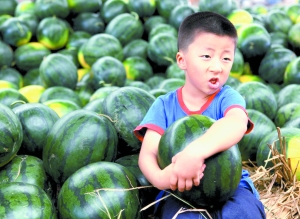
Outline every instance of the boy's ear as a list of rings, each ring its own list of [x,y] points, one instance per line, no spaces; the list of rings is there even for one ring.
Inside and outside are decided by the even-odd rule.
[[[180,69],[185,70],[186,68],[186,64],[183,53],[181,52],[177,52],[176,57],[177,63]]]

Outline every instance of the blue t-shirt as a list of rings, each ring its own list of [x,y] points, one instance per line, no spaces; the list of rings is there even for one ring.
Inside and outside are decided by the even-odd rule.
[[[190,111],[184,103],[182,96],[182,87],[176,90],[170,92],[157,98],[149,109],[141,123],[135,128],[134,133],[137,138],[142,141],[145,133],[148,128],[158,132],[161,136],[169,126],[173,123],[179,119],[188,115],[197,114],[201,114],[209,117],[216,120],[223,118],[228,111],[233,108],[239,108],[246,112],[246,104],[244,98],[236,91],[229,86],[226,85],[209,97],[205,104],[197,111]],[[243,170],[240,184],[239,186],[245,187],[249,189],[254,193],[257,198],[259,198],[258,192],[256,190],[253,183],[249,177],[249,173],[245,170]],[[251,132],[254,126],[253,122],[249,119],[246,134]]]

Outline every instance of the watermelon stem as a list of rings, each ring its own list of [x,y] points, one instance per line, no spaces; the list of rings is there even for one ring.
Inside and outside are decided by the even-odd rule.
[[[171,62],[171,64],[174,64],[175,63],[173,59],[169,57],[166,56],[162,57],[166,60]]]
[[[112,123],[116,123],[117,121],[112,119],[112,118],[105,114],[98,114],[99,116],[103,116],[109,119]]]
[[[139,16],[136,12],[132,11],[131,13],[134,17],[137,21],[139,18]]]
[[[21,104],[25,104],[27,102],[20,100],[16,100],[18,101],[14,101],[13,104],[12,102],[10,106],[12,107],[16,104],[21,103]]]

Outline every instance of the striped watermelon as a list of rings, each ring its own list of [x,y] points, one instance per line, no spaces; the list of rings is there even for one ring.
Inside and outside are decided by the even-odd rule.
[[[5,67],[0,70],[0,80],[3,80],[8,81],[16,85],[19,90],[24,85],[23,82],[23,77],[21,73],[16,69],[12,67]]]
[[[274,94],[266,85],[261,82],[255,81],[251,81],[240,84],[236,89],[245,99],[247,109],[254,109],[259,111],[268,116],[271,120],[275,117],[277,110],[277,100]]]
[[[63,86],[75,90],[78,79],[77,69],[75,65],[70,59],[63,55],[58,53],[53,53],[44,58],[39,67],[40,74],[39,75],[42,82],[45,88],[56,86]]]
[[[28,102],[27,98],[22,95],[19,91],[13,88],[2,88],[4,89],[0,89],[0,103],[9,107],[13,107],[12,106],[15,102],[19,102],[26,103]]]
[[[37,157],[41,158],[45,139],[48,133],[54,124],[59,118],[55,111],[41,103],[26,103],[15,107],[11,110],[16,114],[22,125],[23,139],[21,147],[19,151],[19,154],[33,155]]]
[[[290,103],[294,102],[298,103],[300,102],[300,98],[299,94],[300,90],[300,85],[298,84],[291,84],[284,86],[278,93],[277,97],[278,107],[279,108],[284,105]]]
[[[293,114],[296,109],[300,108],[300,103],[294,102],[290,102],[292,103],[288,103],[278,108],[278,110],[274,119],[274,122],[277,127],[283,127],[285,124],[291,120]]]
[[[118,15],[111,20],[107,25],[105,29],[105,33],[113,36],[117,38],[123,46],[135,39],[139,39],[143,36],[144,29],[143,25],[137,14],[123,13],[119,15]]]
[[[259,144],[264,137],[271,132],[277,129],[273,121],[268,117],[264,114],[259,111],[252,109],[247,109],[248,115],[251,120],[255,125],[254,128],[250,134],[244,135],[242,139],[238,142],[238,146],[240,150],[242,158],[243,161],[247,161],[250,160],[255,162],[256,160],[256,155],[258,147]]]
[[[50,17],[54,17],[65,18],[69,15],[70,11],[69,5],[67,0],[50,0],[52,1],[44,0],[35,0],[35,11],[37,16],[42,20],[43,18]]]
[[[135,56],[131,57],[129,57],[124,60],[123,63],[124,66],[126,71],[126,78],[132,80],[140,81],[144,81],[148,79],[152,76],[153,76],[153,71],[152,67],[148,61],[147,59],[141,57]]]
[[[143,18],[145,17],[149,17],[153,15],[156,10],[156,0],[142,0],[138,1],[134,0],[128,0],[127,6],[129,11],[129,12],[133,12],[137,13],[139,17]]]
[[[73,24],[72,26],[74,31],[83,31],[88,33],[92,35],[98,34],[103,32],[105,28],[105,25],[103,20],[99,13],[87,12],[83,12],[79,14],[73,19]]]
[[[199,186],[194,186],[191,190],[182,192],[175,191],[176,194],[192,204],[199,206],[216,206],[221,203],[226,201],[230,197],[232,196],[240,181],[242,170],[241,156],[237,144],[227,150],[212,156],[205,161],[206,167],[204,171],[204,175]],[[185,148],[189,143],[198,138],[206,132],[214,122],[214,120],[205,116],[196,114],[194,115],[186,116],[176,121],[170,126],[167,129],[162,136],[158,148],[158,163],[161,168],[164,168],[170,164],[173,156]]]
[[[137,56],[141,58],[147,59],[147,55],[148,41],[147,41],[143,39],[136,39],[131,41],[123,47],[124,59],[129,58],[127,57]]]
[[[1,167],[7,164],[16,155],[20,148],[23,140],[23,136],[22,127],[21,123],[18,118],[11,109],[6,106],[2,104],[0,104],[0,167]]]
[[[91,36],[90,34],[84,31],[75,31],[71,33],[70,34],[66,47],[67,49],[71,48],[75,48],[78,51],[84,42],[86,42]]]
[[[279,10],[270,10],[266,15],[264,21],[266,29],[271,33],[272,32],[282,32],[286,34],[288,33],[291,28],[293,24],[292,20],[291,20],[286,12]]]
[[[142,120],[155,99],[153,96],[146,91],[142,89],[128,86],[120,88],[112,92],[104,99],[103,104],[103,113],[107,115],[111,118],[120,138],[124,140],[125,144],[120,146],[118,150],[129,153],[131,151],[136,151],[140,149],[141,144],[139,140],[133,135],[133,130],[139,125]],[[129,148],[126,147],[129,146]]]
[[[27,183],[17,182],[12,182],[10,183],[0,184],[0,195],[1,199],[0,218],[20,218],[43,219],[57,219],[56,211],[55,207],[51,200],[45,191],[39,187],[35,185]]]
[[[283,79],[284,85],[293,84],[300,84],[300,72],[299,74],[300,68],[299,64],[300,62],[300,57],[295,57],[294,59],[290,59],[290,61],[287,65],[284,72],[284,76]]]
[[[6,43],[1,40],[0,41],[0,67],[1,69],[6,66],[9,67],[11,66],[14,58],[14,53],[10,45]]]
[[[91,111],[82,109],[80,110],[76,110],[67,114],[59,119],[50,130],[45,140],[43,151],[43,159],[45,170],[53,179],[57,183],[62,185],[64,181],[78,169],[86,165],[99,161],[110,161],[114,160],[116,156],[118,139],[117,138],[117,133],[111,121],[105,116],[103,116]]]
[[[71,11],[72,12],[76,14],[78,13],[87,12],[95,12],[99,11],[102,5],[102,1],[100,0],[88,0],[90,1],[82,0],[68,0],[69,7]]]
[[[101,8],[100,13],[101,16],[104,20],[106,24],[110,22],[114,17],[123,13],[127,13],[128,11],[127,3],[125,1],[121,0],[108,0],[106,1],[105,1]]]
[[[86,219],[99,218],[138,219],[140,207],[138,190],[134,188],[138,185],[134,176],[126,167],[116,163],[104,161],[89,164],[81,168],[73,174],[66,180],[61,189],[58,196],[58,211],[61,219],[69,219],[82,218]]]

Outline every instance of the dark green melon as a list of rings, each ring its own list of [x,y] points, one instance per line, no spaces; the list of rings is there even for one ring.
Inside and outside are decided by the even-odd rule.
[[[120,14],[129,12],[128,9],[126,2],[122,0],[106,0],[101,8],[100,13],[101,16],[104,20],[106,24],[110,22],[113,18]]]
[[[110,161],[114,160],[116,156],[118,139],[116,130],[111,122],[107,117],[88,110],[80,109],[81,110],[76,110],[69,113],[60,118],[53,126],[46,137],[43,152],[43,159],[45,170],[53,179],[58,184],[62,185],[65,180],[80,168],[91,163],[102,161]]]
[[[168,34],[161,33],[154,36],[150,39],[147,52],[148,52],[148,58],[155,63],[160,66],[168,66],[172,63],[176,61],[177,47],[177,38]]]
[[[290,62],[288,62],[285,69],[284,70],[283,81],[284,85],[293,84],[300,84],[300,71],[299,73],[300,67],[300,57],[295,57],[295,58],[290,60]]]
[[[151,94],[144,90],[139,88],[126,86],[118,89],[112,92],[104,99],[103,104],[103,113],[107,115],[111,118],[120,138],[124,140],[128,144],[123,146],[118,150],[124,150],[124,147],[128,151],[136,151],[140,149],[141,143],[133,134],[133,130],[138,126],[146,114],[155,99]],[[126,146],[130,147],[126,148]]]
[[[0,69],[2,69],[4,67],[10,67],[12,64],[14,57],[14,53],[10,45],[6,43],[1,40],[0,41]]]
[[[36,34],[37,40],[51,50],[57,50],[62,48],[65,47],[69,37],[69,30],[67,25],[64,20],[58,17],[44,17],[39,23],[37,27],[37,31]]]
[[[169,21],[168,23],[178,30],[180,25],[185,18],[190,15],[195,13],[195,9],[191,6],[190,5],[182,4],[183,5],[178,5],[174,8],[172,10],[169,17]]]
[[[161,89],[165,90],[169,92],[169,91],[173,91],[179,88],[180,87],[181,87],[185,84],[185,80],[180,78],[168,78],[164,80],[159,84],[158,88]]]
[[[237,144],[224,151],[219,153],[218,153],[205,160],[206,167],[204,171],[204,175],[199,186],[194,186],[191,190],[182,192],[175,191],[175,194],[192,204],[199,206],[216,206],[228,200],[234,193],[240,181],[242,170],[241,156]],[[170,126],[167,129],[161,137],[158,148],[158,163],[161,168],[164,168],[170,164],[174,155],[181,151],[190,143],[204,134],[211,126],[214,122],[214,120],[208,117],[201,115],[190,115],[182,118],[176,121]]]
[[[288,103],[290,103],[294,102],[299,103],[300,101],[300,94],[299,96],[300,89],[300,85],[298,84],[290,84],[285,86],[279,91],[279,92],[277,96],[278,108],[279,108],[284,105]]]
[[[103,104],[103,99],[99,98],[100,99],[95,99],[88,102],[83,108],[84,109],[92,111],[100,114],[103,113],[103,107],[102,102]]]
[[[89,101],[91,96],[95,90],[87,83],[78,83],[76,88],[75,91],[79,98],[81,102],[81,106],[85,106]]]
[[[26,155],[16,155],[8,164],[1,169],[0,174],[0,184],[6,183],[17,182],[26,183],[31,184],[37,186],[42,189],[47,193],[49,194],[50,192],[50,188],[48,180],[48,176],[47,176],[43,166],[43,161],[39,158],[34,156]]]
[[[6,21],[5,20],[1,26],[1,30],[2,40],[6,43],[12,46],[17,47],[27,43],[31,40],[32,36],[32,33],[26,23],[17,17],[10,17],[12,18],[8,18]]]
[[[164,0],[160,1],[157,1],[156,4],[158,15],[159,15],[167,19],[167,21],[169,17],[173,8],[177,7],[176,6],[181,4],[182,3],[181,0]]]
[[[242,82],[238,79],[232,76],[229,76],[225,84],[226,85],[228,85],[234,89],[236,89]]]
[[[145,82],[141,81],[131,81],[129,80],[127,84],[126,85],[126,86],[130,86],[140,88],[144,90],[149,92],[151,90],[150,86],[148,86]]]
[[[151,94],[155,97],[157,98],[158,97],[162,95],[167,94],[168,91],[167,91],[163,89],[156,88],[152,89],[148,92]]]
[[[152,89],[157,88],[159,87],[160,83],[166,79],[165,77],[165,73],[163,74],[155,74],[144,82],[149,85]]]
[[[0,200],[1,198],[0,218],[20,218],[43,219],[57,219],[55,207],[50,198],[44,190],[39,187],[32,184],[17,182],[10,182],[12,183],[0,184]]]
[[[72,12],[76,14],[84,12],[96,12],[100,10],[102,6],[102,0],[88,0],[90,1],[82,0],[68,0],[69,7],[71,11]]]
[[[284,47],[288,48],[288,38],[287,34],[286,34],[282,32],[271,32],[270,34],[271,40],[271,44],[278,44],[283,46]]]
[[[272,121],[275,116],[277,111],[278,106],[277,104],[277,100],[274,94],[266,85],[261,82],[255,81],[251,81],[240,84],[236,89],[244,98],[246,102],[246,108],[249,109],[253,109],[257,110],[261,112],[267,116],[268,116]]]
[[[17,6],[18,2],[14,0],[3,0],[5,1],[1,1],[1,4],[0,15],[9,15],[13,16],[14,14],[15,9]]]
[[[84,42],[86,42],[91,36],[88,32],[82,31],[75,31],[70,34],[66,47],[67,49],[71,48],[75,48],[78,51]]]
[[[40,78],[45,88],[56,86],[63,86],[71,89],[75,89],[76,87],[77,79],[78,81],[77,69],[74,63],[64,55],[57,53],[53,53],[44,58],[40,65],[39,69],[40,73]]]
[[[116,86],[103,86],[105,87],[101,87],[94,91],[95,92],[91,95],[90,100],[91,101],[92,101],[96,99],[100,99],[104,100],[110,93],[118,89],[120,87]]]
[[[152,29],[157,25],[162,24],[167,24],[168,22],[168,21],[165,17],[158,15],[153,15],[153,16],[146,18],[145,19],[144,25],[144,29],[147,34],[149,34]]]
[[[19,105],[13,108],[13,112],[16,114],[22,124],[23,138],[22,144],[20,150],[20,154],[33,155],[37,157],[41,158],[45,139],[48,133],[54,124],[59,118],[55,111],[41,103],[27,103]]]
[[[73,19],[73,27],[74,31],[83,31],[88,33],[92,35],[94,35],[98,33],[102,33],[104,31],[105,27],[104,21],[103,20],[99,13],[87,12],[83,12],[79,14]]]
[[[259,111],[252,109],[248,109],[247,112],[248,112],[248,116],[250,119],[254,124],[254,129],[249,133],[243,136],[241,140],[238,142],[238,146],[240,150],[243,162],[244,161],[249,161],[256,162],[256,155],[258,147],[262,139],[271,132],[277,129],[273,121],[268,117],[264,114]]]
[[[199,11],[211,11],[222,15],[225,16],[229,15],[234,8],[235,8],[234,1],[230,0],[216,0],[212,1],[208,0],[203,0],[199,1]]]
[[[159,24],[153,27],[149,33],[148,36],[148,41],[149,41],[155,36],[158,34],[162,34],[161,33],[165,34],[169,34],[174,37],[177,38],[178,34],[178,33],[177,29],[170,24],[166,24],[162,23],[164,24]]]
[[[287,15],[293,23],[296,23],[300,13],[300,4],[296,3],[292,3],[288,5],[286,5],[285,10],[284,10]]]
[[[16,66],[20,69],[24,71],[28,71],[35,68],[38,68],[44,57],[52,53],[51,52],[46,46],[45,47],[42,43],[36,42],[30,42],[28,43],[18,47],[15,51],[14,55],[15,55]]]
[[[123,46],[135,39],[139,39],[142,37],[144,30],[143,25],[137,14],[123,13],[119,15],[118,15],[111,20],[106,26],[105,29],[105,33],[109,34],[117,38]]]
[[[48,17],[54,17],[65,18],[69,15],[70,11],[69,5],[67,0],[50,0],[52,1],[46,0],[35,0],[36,15],[41,19]]]
[[[129,12],[133,12],[137,13],[139,17],[144,18],[144,17],[148,17],[153,16],[156,10],[156,0],[138,0],[140,1],[132,0],[128,0],[127,6],[129,11]]]
[[[26,72],[23,76],[23,82],[24,86],[33,85],[43,85],[41,79],[40,80],[39,68],[35,68],[33,69],[32,69]]]
[[[35,15],[36,12],[35,3],[34,1],[20,1],[17,5],[14,12],[14,16],[17,17],[21,15],[28,14]]]
[[[101,161],[87,165],[81,168],[69,177],[60,190],[58,197],[58,211],[61,219],[78,218],[92,219],[93,218],[113,218],[115,217],[121,219],[139,219],[140,210],[139,193],[137,189],[133,189],[138,186],[136,179],[132,173],[125,167],[117,163]]]
[[[78,69],[80,66],[78,59],[78,50],[77,52],[76,48],[66,48],[59,50],[57,53],[61,54],[65,56],[73,62]]]
[[[264,19],[265,21],[265,26],[269,33],[274,32],[282,32],[286,34],[288,33],[293,24],[292,20],[289,17],[286,12],[278,10],[270,10],[266,15]]]
[[[176,78],[185,79],[185,71],[179,68],[178,64],[175,62],[168,66],[165,73],[166,73],[166,78]]]
[[[141,39],[135,39],[137,40],[133,40],[127,44],[123,47],[124,59],[134,56],[138,56],[142,58],[147,59],[147,55],[148,41]]]
[[[285,70],[288,64],[293,60],[297,58],[297,56],[292,50],[285,48],[276,48],[272,49],[269,49],[269,50],[263,58],[259,66],[258,72],[262,79],[263,79],[268,83],[274,83],[281,84],[284,80],[284,78]]]
[[[243,74],[245,62],[244,59],[242,52],[241,53],[240,49],[236,48],[234,58],[233,64],[230,72],[230,75],[237,78]]]
[[[126,71],[126,78],[132,80],[140,81],[144,81],[148,79],[153,76],[153,71],[152,67],[148,61],[148,60],[138,56],[132,56],[134,57],[129,57],[124,60],[123,63],[124,66]]]
[[[290,102],[292,103],[288,103],[278,108],[278,110],[274,119],[274,122],[277,127],[282,127],[289,121],[290,121],[294,111],[296,111],[294,110],[300,106],[300,103],[294,102]]]
[[[22,75],[16,68],[10,67],[5,67],[0,70],[0,80],[4,80],[13,83],[19,89],[23,87],[24,85],[24,80]]]
[[[124,66],[121,61],[120,61],[116,58],[109,56],[105,56],[100,58],[94,63],[93,64],[91,69],[92,71],[92,78],[93,86],[95,90],[101,88],[99,87],[108,86],[115,86],[120,87],[124,86],[126,78],[126,71]]]
[[[13,104],[13,103],[18,102],[18,101],[27,103],[28,101],[26,97],[22,95],[19,91],[13,88],[3,88],[1,89],[0,90],[0,103],[7,106],[11,108]]]
[[[0,156],[0,167],[4,166],[5,165],[12,160],[19,150],[21,146],[23,139],[22,125],[18,118],[10,108],[2,104],[0,104]]]
[[[82,67],[87,68],[91,68],[91,67],[95,61],[96,62],[99,58],[106,56],[111,56],[118,59],[119,61],[123,60],[123,51],[122,46],[119,40],[115,37],[111,35],[104,33],[100,33],[95,35],[94,35],[86,42],[81,46],[78,52],[78,59]]]

